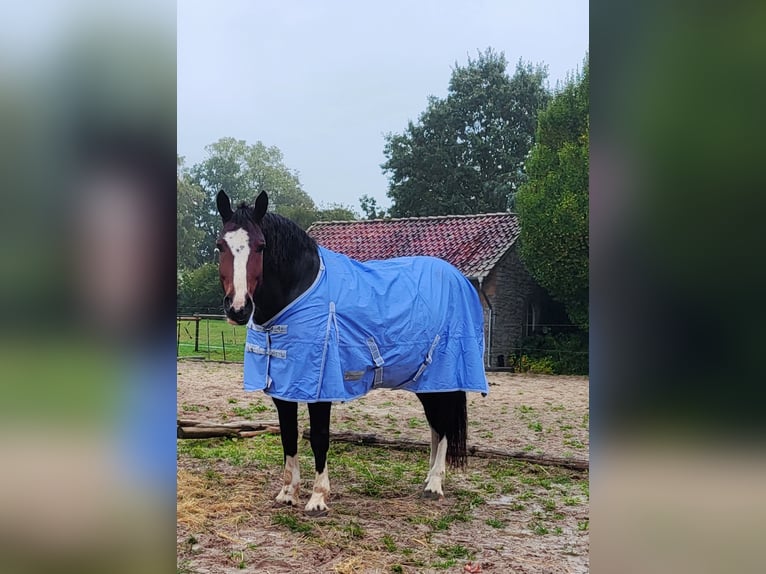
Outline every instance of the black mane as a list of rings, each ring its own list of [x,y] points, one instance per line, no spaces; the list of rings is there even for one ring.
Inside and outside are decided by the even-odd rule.
[[[316,241],[294,222],[278,214],[266,213],[259,224],[266,242],[263,265],[263,284],[256,288],[254,321],[259,324],[265,323],[311,286],[319,270],[319,260]],[[248,222],[258,225],[253,219],[253,208],[242,202],[233,213],[232,221],[241,227]]]

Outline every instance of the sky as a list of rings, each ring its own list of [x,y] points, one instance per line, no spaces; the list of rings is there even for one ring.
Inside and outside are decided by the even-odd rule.
[[[177,3],[177,148],[189,167],[207,158],[204,147],[225,136],[280,148],[286,166],[297,172],[303,188],[321,208],[339,202],[360,212],[358,198],[366,193],[388,208],[388,180],[380,166],[384,161],[384,134],[403,132],[409,120],[417,121],[431,95],[445,98],[452,69],[489,47],[506,55],[511,76],[518,61],[547,64],[551,88],[581,66],[588,47],[588,0],[531,1],[501,0],[388,0],[384,1],[298,0],[184,0]]]

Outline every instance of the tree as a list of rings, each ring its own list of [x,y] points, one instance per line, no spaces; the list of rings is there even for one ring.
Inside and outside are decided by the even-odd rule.
[[[224,189],[235,204],[243,201],[251,203],[260,191],[265,190],[269,195],[269,210],[291,218],[304,227],[313,222],[316,207],[310,196],[302,189],[297,172],[286,167],[280,150],[275,146],[268,147],[259,141],[252,145],[243,140],[227,137],[205,147],[209,158],[192,167],[189,172],[191,180],[205,191],[206,214],[200,224],[205,234],[202,261],[211,261],[216,237],[219,230],[219,219],[215,207],[215,197],[219,190]]]
[[[552,297],[564,304],[570,319],[584,330],[588,330],[588,306],[589,240],[588,227],[589,205],[589,94],[589,64],[586,56],[582,72],[571,77],[539,116],[536,142],[525,165],[528,180],[517,193],[516,203],[521,225],[520,254],[530,272]]]
[[[421,114],[417,123],[410,122],[403,134],[387,134],[384,150],[387,161],[380,166],[389,174],[389,196],[392,200],[391,215],[396,217],[505,211],[513,201],[513,197],[524,177],[523,163],[533,143],[538,112],[549,102],[550,95],[544,83],[548,75],[545,66],[518,63],[514,75],[510,78],[506,72],[507,62],[503,53],[498,54],[490,48],[464,66],[455,65],[449,84],[448,96],[444,99],[430,97],[426,111]]]
[[[375,219],[381,219],[387,217],[387,211],[379,207],[375,198],[364,193],[359,199],[360,205],[366,219],[370,220]]]
[[[191,181],[184,167],[184,161],[182,157],[177,157],[177,268],[182,269],[191,269],[197,267],[203,263],[202,256],[205,251],[204,243],[207,238],[203,226],[206,220],[206,199],[205,192],[197,185]]]
[[[223,292],[221,288],[217,263],[208,262],[195,269],[181,273],[177,290],[177,312],[182,313],[201,312],[222,313],[222,306]]]
[[[331,203],[316,211],[315,221],[352,221],[358,219],[358,214],[349,206],[338,203]]]

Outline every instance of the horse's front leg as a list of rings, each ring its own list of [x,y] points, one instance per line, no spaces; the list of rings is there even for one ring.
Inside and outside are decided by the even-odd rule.
[[[330,488],[327,465],[327,455],[329,448],[329,436],[330,416],[332,403],[328,402],[309,403],[308,407],[310,419],[310,441],[315,460],[316,475],[311,497],[305,508],[306,513],[316,516],[325,515],[328,510],[327,501],[330,494]]]
[[[276,502],[292,505],[297,505],[299,496],[300,484],[300,473],[297,455],[298,439],[298,432],[297,403],[273,398],[278,413],[280,428],[280,432],[284,455],[284,462],[283,485],[276,498]]]

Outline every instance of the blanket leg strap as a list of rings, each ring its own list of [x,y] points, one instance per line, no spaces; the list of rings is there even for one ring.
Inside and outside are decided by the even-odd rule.
[[[437,334],[432,343],[426,355],[425,359],[414,376],[412,382],[417,381],[422,374],[425,369],[431,364],[432,360],[432,355],[440,339],[440,335]]]
[[[383,381],[383,369],[384,361],[373,338],[369,337],[366,341],[371,353],[376,368],[374,373],[373,388],[379,387]]]

